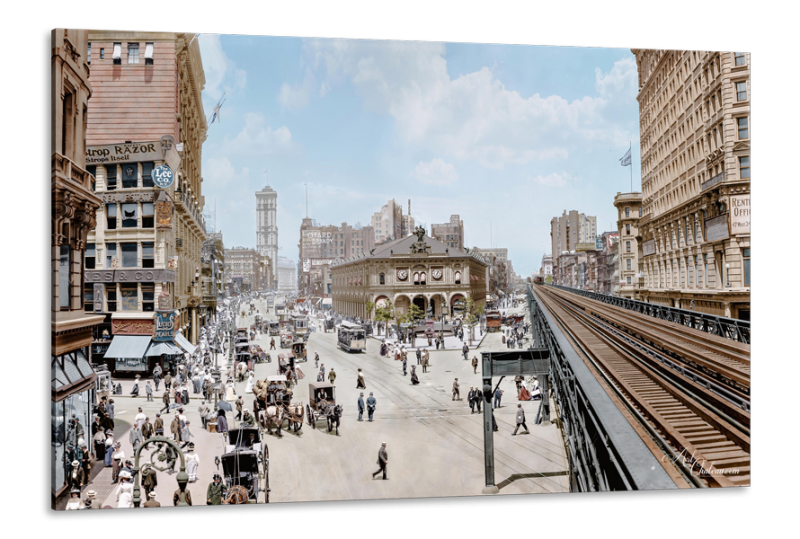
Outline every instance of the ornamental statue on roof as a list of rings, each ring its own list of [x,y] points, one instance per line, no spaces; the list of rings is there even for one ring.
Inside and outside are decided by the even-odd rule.
[[[420,226],[417,226],[414,232],[418,239],[418,241],[411,244],[410,248],[410,252],[413,254],[429,253],[430,247],[424,240],[425,232],[426,232],[424,228]]]

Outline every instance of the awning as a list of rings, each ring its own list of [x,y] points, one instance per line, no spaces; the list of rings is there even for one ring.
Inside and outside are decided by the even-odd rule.
[[[154,356],[159,356],[163,354],[172,355],[177,355],[182,353],[180,349],[172,343],[168,342],[153,342],[148,350],[146,355],[149,357]]]
[[[190,354],[194,354],[196,347],[189,342],[182,334],[176,333],[174,337],[175,343],[181,347],[184,350]]]
[[[85,356],[82,350],[78,350],[58,356],[53,356],[51,363],[51,387],[55,400],[58,401],[75,392],[83,390],[91,385],[96,378],[95,372],[90,365]]]
[[[151,341],[151,336],[118,336],[113,337],[111,344],[105,354],[104,358],[143,358]]]

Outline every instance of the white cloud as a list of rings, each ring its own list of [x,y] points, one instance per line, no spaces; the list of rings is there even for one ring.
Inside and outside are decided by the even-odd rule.
[[[281,87],[277,100],[281,103],[282,107],[291,110],[298,110],[308,105],[312,93],[316,87],[316,80],[310,69],[307,69],[303,84],[294,86],[284,82]]]
[[[235,63],[227,56],[222,47],[219,35],[209,34],[201,34],[198,38],[200,46],[206,83],[203,91],[215,104],[224,92],[230,95],[246,87],[247,75],[245,70],[236,68]]]
[[[542,186],[557,187],[564,186],[569,181],[573,183],[576,178],[565,172],[560,173],[552,173],[546,176],[537,175],[536,177],[532,178],[532,181],[537,184]]]
[[[203,172],[204,180],[213,182],[216,185],[224,185],[229,183],[235,176],[235,169],[229,160],[225,157],[217,158],[211,157],[206,159],[203,168]]]
[[[435,158],[428,162],[420,162],[415,168],[412,174],[417,180],[425,184],[438,185],[450,185],[457,181],[459,176],[453,165],[445,162],[440,158]]]
[[[475,161],[487,168],[500,169],[533,161],[567,159],[570,148],[583,147],[591,143],[623,146],[632,136],[614,115],[620,98],[630,99],[631,92],[635,95],[637,79],[635,62],[631,59],[619,60],[609,73],[596,72],[596,95],[569,101],[557,95],[543,96],[536,94],[526,97],[507,89],[488,67],[451,79],[447,71],[444,45],[439,43],[351,40],[307,40],[304,45],[306,55],[319,76],[324,78],[323,85],[334,85],[349,80],[364,100],[365,109],[393,116],[398,133],[407,141],[440,153],[444,156]]]
[[[291,133],[285,125],[273,130],[270,126],[266,126],[262,113],[251,112],[244,114],[245,125],[233,140],[225,140],[222,144],[221,153],[225,155],[238,156],[258,156],[278,154],[287,154],[299,151],[300,147],[293,141]]]

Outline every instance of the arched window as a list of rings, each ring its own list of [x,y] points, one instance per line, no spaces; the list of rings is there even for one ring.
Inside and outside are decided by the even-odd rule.
[[[379,283],[382,285],[386,284],[385,283],[385,274],[383,273],[381,273],[379,277]]]
[[[455,274],[455,284],[461,284],[461,273],[460,271],[456,271]]]
[[[414,283],[415,285],[419,284],[419,281],[420,277],[419,272],[415,272],[414,275]]]
[[[427,284],[426,283],[426,272],[421,272],[420,277],[420,283],[423,285]]]

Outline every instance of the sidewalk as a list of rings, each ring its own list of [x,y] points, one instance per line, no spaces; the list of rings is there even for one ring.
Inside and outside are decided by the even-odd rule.
[[[465,342],[469,345],[469,339],[465,336],[464,342],[454,336],[444,336],[445,345],[444,348],[441,347],[437,350],[434,340],[429,347],[427,338],[425,336],[416,338],[415,342],[418,346],[411,347],[409,343],[403,343],[407,351],[415,351],[419,348],[421,350],[430,350],[431,352],[442,351],[461,351]],[[488,333],[481,335],[479,331],[476,331],[470,350],[476,349],[480,347]],[[398,343],[397,339],[393,338],[387,338],[383,335],[372,334],[369,337],[380,343],[385,340],[388,343]]]

